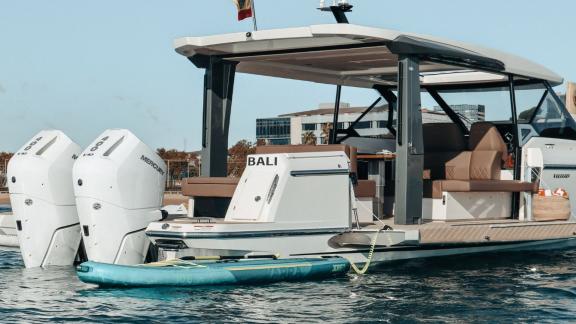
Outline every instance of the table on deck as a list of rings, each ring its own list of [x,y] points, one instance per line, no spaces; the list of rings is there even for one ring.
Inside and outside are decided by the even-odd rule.
[[[374,202],[374,210],[377,217],[381,219],[393,215],[394,205],[394,163],[396,156],[394,153],[381,153],[379,154],[358,154],[357,159],[360,161],[365,161],[367,164],[368,180],[374,180],[376,183],[376,198]]]

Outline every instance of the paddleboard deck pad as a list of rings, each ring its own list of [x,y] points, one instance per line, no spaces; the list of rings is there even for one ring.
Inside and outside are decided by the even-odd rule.
[[[350,263],[344,258],[301,258],[299,259],[271,259],[263,260],[248,259],[219,261],[193,260],[185,260],[177,259],[131,266],[101,263],[89,261],[81,264],[76,268],[79,279],[86,283],[95,284],[101,287],[151,287],[164,286],[185,287],[219,285],[257,284],[284,281],[316,280],[345,274],[350,270]]]

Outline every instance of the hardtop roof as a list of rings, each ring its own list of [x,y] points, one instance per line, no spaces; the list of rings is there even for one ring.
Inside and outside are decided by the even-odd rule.
[[[527,79],[545,80],[554,85],[563,84],[563,78],[542,65],[514,55],[483,47],[429,36],[384,29],[347,24],[328,24],[293,28],[266,30],[199,37],[185,37],[175,40],[175,48],[178,53],[190,58],[197,56],[219,56],[225,59],[239,62],[236,71],[247,73],[333,84],[338,84],[362,87],[371,87],[376,84],[395,85],[397,72],[397,61],[398,53],[404,51],[431,59],[421,63],[421,75],[423,84],[480,83],[506,81],[505,74],[512,74]]]

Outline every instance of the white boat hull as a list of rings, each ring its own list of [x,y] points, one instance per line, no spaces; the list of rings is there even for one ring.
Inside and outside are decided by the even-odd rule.
[[[194,255],[244,255],[249,253],[264,254],[278,254],[281,258],[300,257],[339,256],[344,257],[355,263],[364,263],[368,261],[370,246],[337,249],[329,246],[327,242],[335,235],[333,234],[316,235],[274,236],[242,238],[227,238],[183,239],[182,242],[189,248],[180,250],[175,256]],[[515,242],[492,242],[468,244],[429,244],[385,247],[381,246],[376,247],[371,262],[376,263],[414,259],[472,254],[514,251],[530,251],[564,249],[576,247],[576,238],[542,240]]]

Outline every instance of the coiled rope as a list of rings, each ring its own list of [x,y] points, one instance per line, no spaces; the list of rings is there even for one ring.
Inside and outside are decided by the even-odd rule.
[[[375,248],[379,234],[381,230],[378,230],[372,239],[371,245],[368,256],[368,259],[363,268],[361,269],[353,262],[349,259],[347,260],[350,262],[351,268],[357,273],[355,274],[361,275],[365,274],[369,268],[370,265],[373,258]]]

